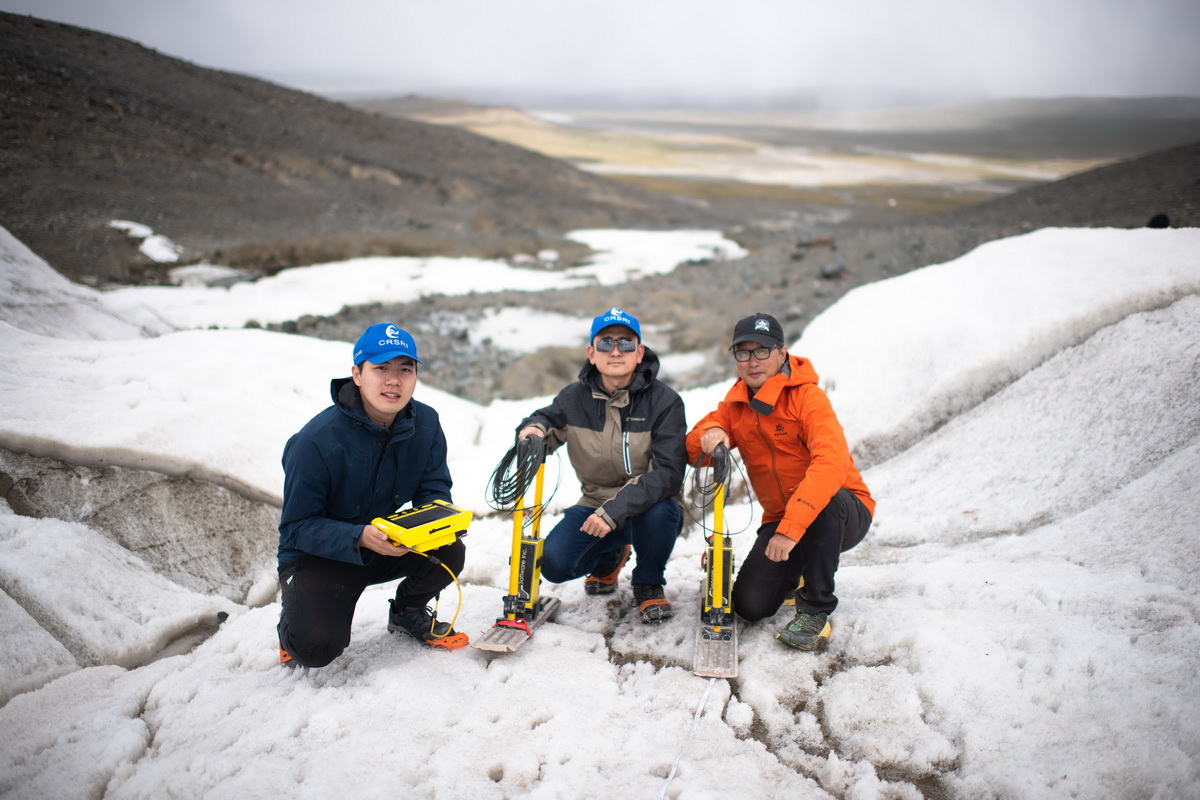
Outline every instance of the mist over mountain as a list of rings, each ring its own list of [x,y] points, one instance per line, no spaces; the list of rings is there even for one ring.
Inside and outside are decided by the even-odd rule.
[[[940,188],[941,214],[905,201],[929,198],[931,187],[915,184],[804,190],[698,176],[615,180],[578,169],[570,163],[461,129],[410,118],[423,112],[472,107],[461,101],[421,97],[382,101],[368,111],[231,73],[201,68],[119,38],[29,17],[0,13],[0,92],[6,112],[0,117],[0,224],[67,276],[94,284],[164,282],[166,268],[140,253],[131,239],[108,226],[116,218],[143,223],[183,247],[183,259],[248,267],[253,274],[364,255],[470,255],[500,258],[554,248],[568,264],[587,250],[562,239],[563,232],[583,228],[706,228],[723,230],[751,252],[736,263],[692,264],[686,272],[645,278],[625,288],[619,301],[634,313],[659,319],[667,347],[682,352],[716,348],[725,328],[712,320],[773,308],[792,335],[853,287],[960,256],[987,241],[1048,226],[1139,227],[1159,213],[1178,227],[1200,220],[1200,136],[1200,102],[1192,98],[1037,100],[927,109],[861,110],[841,118],[780,114],[711,115],[635,115],[649,128],[689,125],[706,134],[754,135],[786,147],[910,147],[918,153],[988,151],[1078,154],[1086,149],[1114,160],[1129,152],[1147,154],[975,203]],[[520,301],[510,292],[417,303],[345,310],[335,319],[298,321],[287,329],[328,338],[347,338],[382,315],[404,320],[456,367],[441,374],[443,387],[485,401],[504,362],[493,350],[471,350],[459,328],[447,328],[438,315],[452,311],[468,323],[489,308]],[[603,287],[547,292],[538,301],[547,309],[587,316],[615,301]],[[714,360],[695,380],[709,380],[724,367]],[[1190,141],[1150,153],[1159,143]],[[712,288],[738,286],[735,295]]]

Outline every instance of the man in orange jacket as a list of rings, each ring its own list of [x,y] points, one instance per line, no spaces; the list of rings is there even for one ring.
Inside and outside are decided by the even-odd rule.
[[[735,612],[752,622],[776,614],[789,593],[795,592],[796,616],[775,638],[804,651],[823,648],[831,629],[828,621],[837,604],[833,581],[841,555],[864,539],[876,506],[852,459],[842,428],[809,360],[788,354],[781,325],[772,315],[757,313],[736,322],[731,345],[739,378],[721,403],[694,426],[685,440],[691,462],[721,445],[740,451],[752,488],[764,512],[756,541],[737,575],[731,595]]]

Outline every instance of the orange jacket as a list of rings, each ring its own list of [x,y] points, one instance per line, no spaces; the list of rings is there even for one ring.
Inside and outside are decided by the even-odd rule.
[[[763,524],[780,521],[777,532],[797,541],[840,488],[854,492],[873,516],[876,506],[853,461],[842,428],[809,360],[789,355],[791,374],[781,372],[767,380],[751,399],[747,385],[739,378],[716,409],[697,422],[686,438],[689,461],[694,463],[701,453],[700,436],[712,426],[726,430],[733,448],[739,449],[755,494],[763,509]]]

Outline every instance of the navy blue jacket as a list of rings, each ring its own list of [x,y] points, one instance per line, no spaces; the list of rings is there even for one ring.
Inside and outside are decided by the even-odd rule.
[[[330,382],[334,405],[319,413],[285,444],[282,461],[285,475],[278,555],[280,566],[304,553],[356,564],[367,564],[376,554],[356,547],[362,528],[376,517],[389,515],[410,502],[416,507],[440,499],[451,502],[451,478],[446,461],[447,444],[436,410],[413,399],[396,417],[390,429],[371,422],[364,411],[358,389],[348,377]]]

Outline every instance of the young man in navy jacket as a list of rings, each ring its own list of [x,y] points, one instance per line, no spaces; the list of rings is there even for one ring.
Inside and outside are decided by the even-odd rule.
[[[370,326],[355,344],[351,377],[331,381],[333,405],[318,414],[287,442],[283,455],[285,477],[278,557],[282,610],[278,628],[281,664],[321,667],[333,661],[349,645],[351,624],[357,601],[367,586],[401,579],[389,614],[388,631],[404,631],[428,645],[454,649],[467,643],[466,636],[435,620],[426,604],[453,580],[448,571],[435,562],[394,543],[370,521],[393,513],[410,502],[416,507],[437,500],[451,501],[446,440],[436,410],[413,399],[420,361],[412,335],[394,325],[383,323]],[[458,540],[430,552],[456,575],[465,561],[465,545]]]

